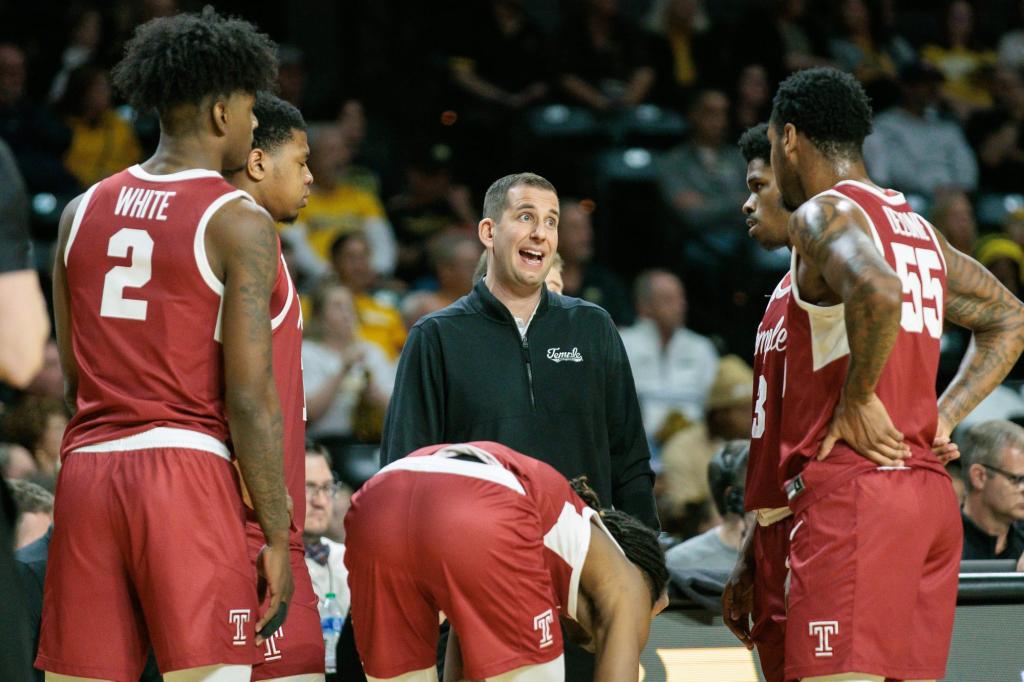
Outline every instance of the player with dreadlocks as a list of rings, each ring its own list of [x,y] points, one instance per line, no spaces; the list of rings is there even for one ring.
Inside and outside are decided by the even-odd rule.
[[[580,480],[573,486],[551,466],[494,442],[426,446],[385,467],[354,496],[346,520],[346,555],[356,642],[369,680],[436,681],[437,612],[444,611],[451,624],[444,679],[549,682],[565,679],[559,618],[566,619],[571,638],[596,654],[595,680],[601,682],[638,680],[640,653],[647,639],[651,619],[666,606],[668,572],[656,532],[620,511],[598,510],[596,495]]]
[[[69,204],[61,218],[53,283],[58,346],[72,418],[65,432],[37,664],[52,679],[138,679],[150,645],[167,680],[248,680],[265,637],[280,628],[293,587],[289,558],[289,513],[283,476],[281,414],[272,371],[271,298],[279,263],[277,236],[269,214],[222,178],[220,171],[246,163],[256,122],[252,112],[256,92],[272,87],[276,76],[275,45],[247,23],[207,11],[155,19],[137,28],[113,74],[114,85],[139,111],[156,111],[161,121],[161,138],[153,157],[97,183]],[[269,605],[260,617],[256,576],[247,554],[235,457],[268,544],[260,556],[260,572],[269,587]]]

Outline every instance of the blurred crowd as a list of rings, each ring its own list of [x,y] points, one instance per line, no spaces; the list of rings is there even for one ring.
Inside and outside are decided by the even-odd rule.
[[[338,477],[352,489],[370,475],[399,356],[409,327],[470,291],[483,249],[475,234],[484,190],[497,177],[524,169],[552,180],[562,198],[559,243],[562,291],[602,305],[622,329],[659,474],[659,508],[666,531],[688,538],[713,527],[719,517],[707,477],[708,463],[724,443],[749,436],[753,337],[768,295],[789,263],[787,252],[763,253],[748,239],[740,207],[746,196],[746,164],[735,145],[740,132],[768,117],[774,85],[795,69],[831,64],[856,74],[871,95],[877,118],[864,148],[868,170],[876,181],[903,191],[958,249],[974,255],[1019,297],[1024,287],[1024,1],[820,0],[463,0],[443,5],[377,0],[264,4],[215,1],[217,8],[252,19],[280,43],[279,94],[301,108],[310,122],[312,195],[295,223],[281,226],[283,249],[303,299],[306,339],[303,352],[309,435],[328,448]],[[12,157],[23,179],[38,269],[47,295],[57,220],[66,201],[102,178],[147,157],[157,140],[158,124],[151,112],[132,111],[110,87],[109,70],[134,26],[149,18],[206,4],[179,0],[127,0],[91,4],[42,1],[0,9],[0,155]],[[32,514],[49,514],[65,415],[56,349],[51,342],[43,371],[26,391],[3,393],[0,465],[4,478],[24,480]],[[986,417],[1024,419],[1020,366],[984,406]],[[970,339],[951,327],[944,336],[940,388],[953,376]],[[47,525],[32,522],[24,527],[28,538]],[[0,176],[0,192],[18,186]]]

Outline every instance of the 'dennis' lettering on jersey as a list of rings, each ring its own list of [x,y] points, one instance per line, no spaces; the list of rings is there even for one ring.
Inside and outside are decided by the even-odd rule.
[[[903,212],[898,212],[883,206],[883,210],[894,234],[920,240],[930,241],[930,237],[929,232],[922,218],[915,213]]]
[[[115,215],[141,219],[167,221],[166,211],[172,198],[177,192],[129,187],[122,187],[117,198],[115,209]]]

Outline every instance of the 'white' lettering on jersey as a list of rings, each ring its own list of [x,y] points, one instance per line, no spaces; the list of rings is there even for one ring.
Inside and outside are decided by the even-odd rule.
[[[143,219],[165,221],[167,220],[166,212],[171,198],[176,195],[176,191],[169,191],[127,187],[122,187],[117,198],[115,209],[115,215]]]

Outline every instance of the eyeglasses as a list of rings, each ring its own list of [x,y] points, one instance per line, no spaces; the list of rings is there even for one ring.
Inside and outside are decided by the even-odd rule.
[[[987,464],[982,464],[982,466],[1006,477],[1011,483],[1017,487],[1024,487],[1024,475],[1017,475]]]
[[[323,494],[332,499],[338,495],[339,487],[337,483],[332,482],[327,484],[319,485],[311,483],[306,483],[305,488],[307,498],[312,499],[316,498],[318,494]]]

